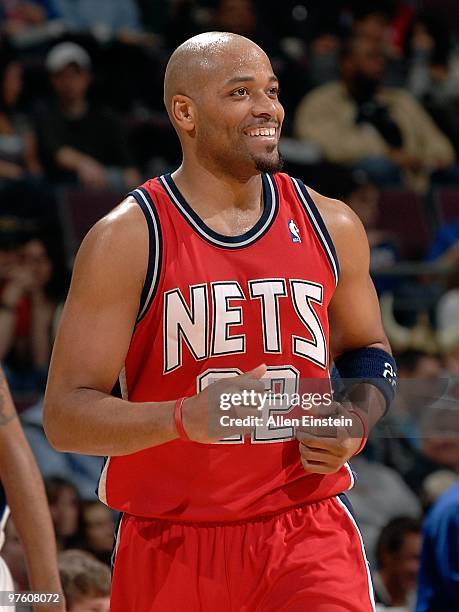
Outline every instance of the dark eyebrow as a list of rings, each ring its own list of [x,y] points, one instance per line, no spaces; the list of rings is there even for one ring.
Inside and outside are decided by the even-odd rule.
[[[237,76],[230,79],[226,82],[225,86],[231,85],[242,82],[252,82],[256,80],[255,77],[251,76],[247,76],[241,75],[242,76]],[[272,75],[268,78],[269,82],[278,82],[278,78],[274,75]]]

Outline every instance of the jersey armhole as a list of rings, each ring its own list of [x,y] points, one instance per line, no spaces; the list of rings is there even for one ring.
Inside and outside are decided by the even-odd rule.
[[[321,215],[317,207],[303,182],[299,179],[291,177],[295,190],[301,203],[322,246],[329,262],[337,286],[339,280],[340,270],[339,263],[335,247]]]
[[[143,319],[149,308],[155,296],[160,278],[162,258],[162,240],[161,229],[158,215],[155,204],[146,189],[139,187],[127,195],[134,197],[144,214],[147,223],[149,239],[149,249],[147,270],[144,284],[141,296],[139,309],[136,321],[136,326]]]

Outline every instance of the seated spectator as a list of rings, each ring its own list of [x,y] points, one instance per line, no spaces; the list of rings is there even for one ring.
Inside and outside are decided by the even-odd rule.
[[[218,0],[214,16],[214,26],[216,30],[233,32],[250,38],[260,44],[270,56],[277,55],[279,51],[277,41],[271,34],[271,28],[263,27],[261,20],[261,14],[257,14],[256,8],[256,4],[254,0]]]
[[[436,316],[437,332],[440,344],[447,353],[454,352],[459,344],[459,319],[458,315],[459,307],[459,212],[457,219],[440,227],[428,251],[426,260],[447,267],[447,273],[443,278],[443,288],[446,288],[436,304]],[[454,368],[456,378],[459,374],[459,368]],[[454,360],[450,361],[452,366],[454,366]]]
[[[459,329],[456,328],[456,332],[452,339],[449,348],[444,357],[446,370],[451,379],[451,386],[448,392],[455,398],[459,399]],[[459,290],[458,293],[456,303],[457,313],[459,309]]]
[[[10,265],[7,269],[0,268],[0,359],[4,361],[5,370],[13,390],[39,392],[44,390],[51,351],[53,322],[56,310],[65,293],[65,272],[60,269],[59,262],[51,258],[52,248],[51,243],[38,236],[31,236],[10,255]]]
[[[397,283],[393,279],[377,275],[380,271],[384,272],[395,264],[400,258],[398,250],[397,236],[390,232],[379,228],[381,191],[375,184],[368,180],[364,173],[358,172],[353,173],[346,171],[347,179],[343,182],[341,198],[359,217],[365,229],[370,247],[370,270],[378,295],[381,295],[384,291],[393,290]]]
[[[402,177],[408,185],[421,191],[426,189],[431,171],[451,166],[455,160],[453,147],[414,98],[403,90],[386,88],[382,84],[385,68],[384,56],[379,44],[369,38],[357,37],[349,40],[343,47],[341,61],[341,79],[313,90],[301,102],[296,112],[294,131],[297,138],[313,141],[321,147],[323,154],[327,160],[365,170],[369,177],[378,184],[398,183]]]
[[[437,334],[441,347],[446,353],[446,357],[447,367],[452,369],[451,375],[456,377],[455,386],[459,385],[459,362],[458,358],[459,340],[459,318],[457,315],[459,311],[459,266],[458,264],[453,271],[454,285],[452,282],[452,288],[445,292],[438,301],[436,309]],[[459,248],[456,246],[458,261],[459,264]],[[454,396],[459,398],[458,392]]]
[[[459,33],[459,6],[456,0],[425,0],[421,3],[426,9],[430,11],[434,10],[447,17],[452,33],[455,34]]]
[[[79,514],[79,505],[80,499],[76,487],[69,481],[59,477],[50,477],[45,480],[45,488],[55,531],[58,550],[64,550],[73,545],[78,530]]]
[[[67,612],[109,612],[109,601],[111,581],[110,571],[108,567],[95,559],[92,555],[83,551],[71,549],[59,554],[59,567],[66,605]]]
[[[40,175],[42,170],[38,159],[35,135],[25,116],[18,112],[17,108],[22,89],[22,68],[20,63],[5,56],[0,62],[0,179],[23,179],[28,175]]]
[[[55,0],[57,9],[60,17],[69,30],[81,32],[90,32],[105,39],[116,36],[141,32],[141,24],[139,20],[139,11],[135,0],[99,0],[95,2],[90,0]]]
[[[80,520],[77,539],[78,546],[94,555],[100,561],[107,564],[110,564],[113,546],[115,531],[114,516],[112,511],[105,505],[97,500],[92,501],[82,501],[80,508]]]
[[[423,538],[416,607],[416,612],[432,612],[441,611],[456,612],[459,608],[459,574],[458,570],[459,548],[459,482],[444,493],[430,511],[424,525]]]
[[[91,62],[88,54],[83,48],[73,43],[66,42],[56,45],[47,56],[46,63],[56,97],[53,105],[41,112],[37,118],[37,126],[40,149],[50,177],[56,180],[78,182],[87,188],[98,189],[112,188],[121,192],[140,183],[139,173],[133,165],[127,151],[127,146],[120,123],[114,116],[105,110],[94,107],[88,99],[88,91],[91,81]]]
[[[427,255],[427,260],[439,262],[451,266],[459,266],[459,214],[458,218],[454,221],[440,228],[431,246]]]
[[[459,414],[456,400],[445,397],[429,408],[425,408],[421,431],[421,445],[419,453],[412,467],[404,476],[406,482],[416,494],[421,495],[423,490],[426,477],[440,470],[447,470],[459,476]]]
[[[406,45],[406,55],[409,66],[409,72],[407,85],[411,92],[419,99],[438,125],[451,141],[457,154],[459,154],[459,80],[457,73],[453,68],[451,49],[451,34],[447,20],[435,11],[420,13],[412,23]],[[437,178],[444,182],[457,182],[458,171],[456,166],[454,173],[440,174]]]
[[[405,55],[409,68],[407,85],[411,92],[419,99],[425,102],[432,96],[437,100],[456,95],[457,97],[459,83],[450,70],[451,36],[447,21],[441,15],[436,12],[425,11],[418,14],[412,21],[405,42]]]
[[[362,2],[354,3],[352,31],[354,35],[368,38],[381,45],[388,62],[385,81],[392,83],[397,81],[400,86],[404,85],[404,73],[402,59],[403,45],[407,30],[415,12],[413,7],[404,0],[373,0],[369,2]]]
[[[54,4],[54,0],[9,0],[5,2],[0,2],[0,22],[2,31],[9,35],[14,35],[19,34],[31,27],[38,26],[44,24],[47,20],[55,18],[57,14]]]
[[[353,17],[352,32],[357,36],[370,39],[382,45],[386,45],[391,42],[388,38],[388,32],[390,21],[394,11],[394,1],[386,1],[362,3],[355,5],[353,12]]]
[[[414,448],[420,448],[421,443],[420,436],[421,420],[423,416],[423,406],[430,406],[432,402],[436,400],[443,381],[441,379],[443,374],[441,360],[435,355],[430,355],[422,351],[412,349],[408,349],[397,354],[398,377],[400,382],[399,388],[392,412],[397,421],[399,430],[409,441]]]
[[[397,610],[410,610],[414,599],[418,572],[421,546],[421,524],[419,520],[409,517],[400,516],[391,520],[382,530],[377,543],[377,571],[373,576],[373,580],[376,601],[386,607],[397,607]]]
[[[338,77],[338,61],[340,42],[339,38],[336,32],[327,30],[318,32],[311,42],[308,55],[309,63],[308,70],[310,83],[315,87],[319,86],[334,80]]]
[[[422,444],[421,427],[421,421],[425,407],[430,406],[443,389],[446,382],[442,379],[442,367],[439,358],[419,350],[409,349],[397,354],[396,359],[398,367],[398,390],[391,409],[383,420],[376,426],[371,435],[368,446],[373,458],[396,470],[404,477],[414,469],[419,459],[419,455]]]
[[[449,470],[437,470],[424,479],[421,494],[421,501],[423,508],[425,514],[446,491],[459,481],[459,475]]]
[[[369,461],[364,455],[360,454],[352,459],[351,464],[357,475],[355,484],[346,494],[349,498],[354,509],[357,521],[362,534],[368,559],[371,566],[374,562],[376,554],[376,543],[381,530],[390,520],[401,514],[418,519],[421,515],[421,506],[417,498],[396,471],[375,461]],[[398,501],[394,505],[394,500]]]

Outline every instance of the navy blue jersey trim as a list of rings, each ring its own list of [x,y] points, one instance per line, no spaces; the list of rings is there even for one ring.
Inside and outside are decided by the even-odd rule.
[[[333,242],[317,207],[302,181],[298,179],[291,178],[300,201],[305,211],[309,218],[317,236],[322,244],[327,257],[329,261],[337,284],[339,280],[340,271],[339,262]]]
[[[120,398],[121,400],[122,396],[121,387],[119,379],[118,378],[110,394],[113,397]]]
[[[357,524],[357,522],[355,512],[348,497],[343,493],[341,493],[337,495],[337,496],[346,507],[354,519]]]
[[[270,228],[276,217],[278,209],[278,194],[276,184],[272,175],[262,174],[263,201],[264,205],[263,211],[261,216],[252,228],[242,235],[236,236],[227,236],[217,233],[206,225],[187,202],[177,187],[170,173],[160,177],[161,182],[174,205],[193,229],[204,239],[211,244],[224,248],[239,248],[251,245],[262,237]]]
[[[103,472],[109,458],[108,456],[104,456],[102,457],[103,461],[100,472],[95,490],[95,494],[100,500],[100,484]],[[118,397],[115,393],[113,397]],[[114,388],[115,390],[116,386],[116,384]]]
[[[117,545],[118,538],[121,537],[119,531],[121,522],[123,517],[123,513],[119,513],[118,517],[116,521],[114,533],[114,537],[110,559],[110,565],[112,577],[113,577],[114,566],[115,562]]]
[[[139,187],[128,194],[136,199],[145,216],[148,228],[149,238],[149,253],[147,271],[145,280],[141,296],[140,304],[136,324],[142,320],[149,308],[156,293],[160,277],[162,261],[162,237],[160,223],[156,207],[148,192],[143,188]]]
[[[7,504],[6,495],[3,487],[1,481],[0,484],[0,525],[2,524]]]

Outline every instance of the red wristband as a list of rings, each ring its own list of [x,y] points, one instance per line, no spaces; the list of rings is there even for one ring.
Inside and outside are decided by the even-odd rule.
[[[190,441],[190,440],[183,426],[182,417],[182,409],[185,399],[189,399],[187,397],[183,397],[176,400],[174,411],[174,420],[176,429],[180,440],[185,441]]]
[[[360,413],[354,409],[350,408],[348,412],[357,416],[361,423],[363,428],[363,432],[361,442],[358,449],[357,450],[354,454],[353,456],[355,456],[361,452],[365,446],[368,440],[368,432],[366,424]]]

